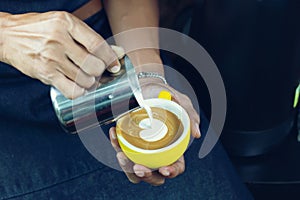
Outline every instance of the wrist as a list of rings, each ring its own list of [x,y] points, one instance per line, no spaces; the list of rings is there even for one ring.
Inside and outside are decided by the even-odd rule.
[[[137,75],[140,82],[161,82],[164,84],[167,84],[167,82],[164,76],[160,75],[159,73],[151,72],[139,72]],[[143,81],[143,79],[147,79],[145,80]]]
[[[164,70],[163,66],[162,61],[159,54],[159,50],[153,49],[143,49],[139,50],[135,50],[137,51],[130,52],[127,54],[129,57],[135,68],[136,73],[138,74],[141,72],[151,72],[159,74],[160,76],[164,76]]]

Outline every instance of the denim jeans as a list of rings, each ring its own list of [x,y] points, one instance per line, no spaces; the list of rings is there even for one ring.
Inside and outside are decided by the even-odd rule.
[[[38,81],[25,76],[10,66],[0,62],[0,185],[0,199],[52,199],[56,200],[67,199],[179,199],[251,199],[252,197],[237,175],[220,143],[218,143],[210,154],[202,160],[198,159],[198,153],[202,139],[195,140],[185,154],[186,162],[186,172],[158,187],[154,187],[145,183],[133,184],[128,181],[124,173],[110,168],[95,159],[85,148],[77,135],[71,135],[64,132],[59,125],[52,108],[49,93],[49,88]],[[36,0],[26,1],[5,0],[0,3],[1,10],[13,13],[23,13],[32,11],[41,12],[49,10],[64,10],[73,11],[87,1],[50,0],[40,1]],[[88,24],[105,38],[111,35],[109,27],[103,10],[87,20]],[[202,115],[201,131],[204,136],[209,123]]]
[[[202,139],[194,140],[185,154],[186,164],[186,171],[181,175],[173,179],[167,180],[164,185],[157,187],[151,186],[145,183],[135,184],[130,183],[124,173],[110,168],[102,164],[90,155],[84,147],[77,135],[71,135],[63,132],[59,126],[55,127],[43,127],[23,125],[11,123],[11,124],[0,122],[2,130],[7,130],[4,135],[1,131],[0,150],[0,199],[96,199],[206,199],[241,199],[246,200],[252,198],[248,191],[240,180],[235,171],[220,143],[215,146],[212,152],[202,159],[198,159],[198,153]],[[204,137],[208,124],[205,118],[201,116],[201,130]]]

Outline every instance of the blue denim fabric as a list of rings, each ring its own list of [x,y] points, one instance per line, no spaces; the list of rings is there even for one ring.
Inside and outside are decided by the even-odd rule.
[[[1,134],[0,147],[0,199],[23,199],[27,200],[36,199],[125,199],[220,199],[244,199],[242,200],[253,199],[240,180],[235,171],[220,143],[217,144],[212,152],[206,158],[199,160],[198,153],[202,139],[194,141],[185,154],[186,164],[186,171],[181,175],[171,180],[167,180],[165,184],[158,187],[154,187],[144,183],[136,185],[129,182],[123,173],[105,166],[92,157],[83,146],[77,135],[72,135],[61,132],[60,127],[34,127],[11,123],[11,124],[0,122],[1,128],[5,130],[7,134]],[[202,117],[201,130],[203,134],[206,131],[208,124],[206,119]]]
[[[93,199],[218,199],[251,199],[250,194],[239,179],[221,145],[217,144],[213,151],[205,158],[201,160],[197,157],[202,140],[195,141],[188,150],[186,154],[186,172],[173,180],[168,180],[163,186],[154,187],[144,183],[136,185],[130,183],[122,172],[117,171],[103,165],[90,155],[82,144],[78,136],[67,134],[60,127],[53,111],[49,95],[49,88],[38,81],[25,76],[13,68],[0,62],[0,176],[0,199]],[[32,0],[21,1],[9,0],[0,1],[0,10],[15,13],[20,13],[32,11],[41,12],[49,10],[65,10],[72,11],[87,1],[47,0],[42,1]],[[106,38],[111,34],[104,12],[100,12],[86,21],[89,25]],[[203,117],[201,126],[202,134],[207,128],[207,121]]]

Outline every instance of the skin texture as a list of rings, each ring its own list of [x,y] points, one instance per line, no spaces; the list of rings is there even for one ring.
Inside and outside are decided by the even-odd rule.
[[[68,98],[72,99],[84,94],[85,90],[89,88],[95,84],[96,77],[100,76],[107,67],[113,71],[120,66],[116,53],[113,50],[104,40],[104,39],[90,28],[83,22],[67,12],[47,12],[45,13],[33,13],[14,15],[1,13],[1,40],[0,60],[11,65],[23,73],[31,77],[39,80],[48,85],[52,85],[58,89]]]
[[[124,49],[116,47],[111,47],[104,41],[102,37],[95,32],[83,22],[67,12],[55,11],[43,13],[32,13],[13,15],[6,13],[0,12],[0,61],[7,63],[14,67],[26,75],[39,80],[45,84],[54,86],[59,90],[68,98],[74,99],[82,95],[96,83],[97,77],[101,76],[103,71],[107,69],[112,72],[118,72],[120,65],[118,59],[124,55]],[[158,9],[156,0],[108,0],[104,2],[111,28],[114,34],[134,28],[149,27],[158,27]],[[131,182],[136,183],[143,181],[153,185],[159,185],[163,184],[166,178],[173,178],[182,173],[185,168],[184,158],[182,157],[172,165],[163,167],[156,171],[153,171],[143,166],[134,164],[121,152],[115,136],[115,130],[113,127],[110,131],[111,142],[117,153],[117,157],[122,168]],[[156,90],[159,91],[167,87],[172,94],[174,100],[184,107],[190,116],[192,136],[199,138],[200,134],[199,127],[200,119],[189,98],[170,87],[162,84],[160,86],[157,79],[146,78],[140,81],[144,94],[153,93],[148,91]],[[136,68],[136,72],[145,71],[154,72],[164,75],[164,72],[158,49],[144,49],[128,53],[128,55]],[[155,31],[136,35],[128,35],[128,38],[117,38],[116,42],[118,46],[122,46],[126,50],[131,43],[137,39],[141,42],[149,42],[158,48],[158,33]]]
[[[133,183],[139,183],[141,180],[155,186],[159,186],[165,182],[165,178],[174,178],[179,175],[183,173],[185,169],[185,164],[183,156],[173,164],[169,166],[162,167],[155,171],[146,167],[141,165],[135,164],[129,160],[126,156],[121,150],[116,137],[115,127],[111,128],[109,133],[112,146],[114,147],[118,161],[121,167],[126,174],[129,180]],[[190,118],[191,122],[191,133],[193,137],[198,138],[202,135],[201,134],[199,128],[200,119],[198,114],[193,107],[190,99],[185,95],[181,93],[169,86],[159,82],[157,79],[147,78],[149,79],[142,79],[140,82],[142,89],[144,98],[152,98],[162,90],[168,90],[172,95],[172,100],[176,102],[182,106],[187,112]]]
[[[152,27],[158,27],[158,10],[157,1],[153,0],[130,0],[126,1],[120,0],[105,0],[104,4],[113,33],[116,34],[133,28]],[[110,137],[112,145],[117,153],[116,155],[121,167],[126,174],[129,180],[133,183],[137,183],[143,181],[156,186],[163,184],[166,178],[173,178],[184,172],[185,168],[185,164],[183,155],[177,162],[169,166],[162,167],[155,171],[140,165],[135,164],[130,161],[120,149],[119,145],[116,139],[115,128],[110,128]],[[172,93],[173,99],[186,109],[191,120],[191,128],[192,136],[199,138],[201,134],[199,128],[200,119],[192,104],[190,99],[185,95],[180,93],[174,89],[161,83],[158,79],[147,78],[145,79],[141,79],[140,82],[145,99],[150,97],[145,94],[155,94],[154,90],[159,91],[167,88]],[[144,71],[155,72],[159,74],[164,75],[163,65],[159,55],[159,51],[155,49],[144,49],[128,53],[128,55],[136,68],[136,72]],[[125,50],[133,43],[138,41],[141,46],[143,46],[143,42],[147,43],[151,42],[153,46],[159,47],[158,42],[158,33],[154,31],[152,32],[142,32],[142,34],[136,35],[127,34],[127,38],[117,38],[116,41],[117,45],[122,46]]]

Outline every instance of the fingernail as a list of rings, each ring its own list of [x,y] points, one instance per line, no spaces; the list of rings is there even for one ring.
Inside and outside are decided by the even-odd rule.
[[[142,171],[136,171],[135,173],[137,176],[142,178],[143,176],[144,178],[144,172]]]
[[[162,174],[165,176],[169,176],[170,174],[170,172],[166,170],[162,171]]]
[[[197,123],[195,123],[195,128],[197,136],[200,137],[201,135],[200,129],[199,128],[199,124]]]
[[[113,73],[116,73],[120,71],[120,66],[116,65],[111,68],[110,67],[110,71]]]
[[[113,132],[111,132],[111,135],[112,139],[116,139],[116,134]]]

